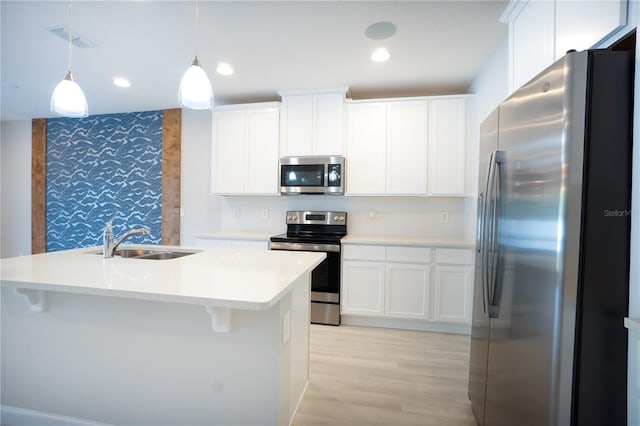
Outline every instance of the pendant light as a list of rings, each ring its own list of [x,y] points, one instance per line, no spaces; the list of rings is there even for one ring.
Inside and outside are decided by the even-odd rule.
[[[79,118],[88,116],[88,108],[85,96],[81,88],[74,80],[71,71],[72,45],[72,9],[71,0],[69,0],[69,18],[70,24],[68,46],[68,71],[65,77],[55,88],[51,98],[50,109],[51,111],[66,117]]]
[[[184,107],[192,109],[210,109],[213,105],[213,91],[209,80],[204,70],[201,66],[197,56],[198,52],[199,20],[199,2],[196,0],[196,55],[191,65],[184,74],[180,83],[179,92],[179,102]]]

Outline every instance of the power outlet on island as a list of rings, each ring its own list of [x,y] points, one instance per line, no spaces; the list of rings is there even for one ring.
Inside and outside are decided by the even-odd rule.
[[[448,224],[449,222],[449,212],[445,211],[442,211],[440,214],[440,223],[443,224]]]
[[[282,327],[282,343],[283,345],[287,343],[290,337],[290,311],[286,311],[284,315],[283,314]]]

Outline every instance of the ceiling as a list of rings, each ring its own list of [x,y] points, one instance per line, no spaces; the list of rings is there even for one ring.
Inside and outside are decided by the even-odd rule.
[[[507,29],[498,19],[508,1],[212,1],[200,0],[198,56],[212,83],[216,104],[278,100],[277,90],[301,90],[348,86],[352,98],[464,93],[498,45],[506,37]],[[73,34],[93,43],[93,47],[72,49],[72,73],[86,94],[90,114],[152,110],[178,107],[177,94],[180,79],[196,53],[195,3],[191,1],[111,1],[75,0],[73,4]],[[69,27],[69,7],[66,1],[13,1],[1,0],[1,120],[12,120],[54,116],[49,110],[50,97],[56,85],[66,75],[68,58],[67,43],[49,32],[46,28],[61,24]],[[385,40],[371,40],[363,33],[371,23],[390,21],[398,28],[395,35]],[[387,63],[373,63],[368,56],[378,46],[387,46],[392,56]],[[232,76],[221,76],[214,71],[218,62],[229,62],[236,70]],[[114,76],[122,76],[131,80],[132,86],[126,90],[111,83]]]

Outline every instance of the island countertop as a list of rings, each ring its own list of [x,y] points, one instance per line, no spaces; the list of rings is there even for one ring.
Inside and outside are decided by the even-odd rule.
[[[301,275],[310,271],[326,257],[324,253],[222,249],[216,249],[139,245],[123,245],[119,248],[171,249],[178,251],[198,251],[194,254],[173,259],[157,260],[131,259],[117,257],[105,259],[94,252],[101,251],[101,247],[86,248],[10,258],[0,259],[0,281],[4,287],[63,292],[190,304],[236,309],[265,310],[275,305]]]

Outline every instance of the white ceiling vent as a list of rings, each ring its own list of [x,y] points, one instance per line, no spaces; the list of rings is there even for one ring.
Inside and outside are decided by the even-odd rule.
[[[66,42],[70,41],[69,40],[69,29],[64,25],[55,25],[46,28],[50,33],[62,39]],[[97,46],[95,43],[87,39],[80,36],[76,33],[77,34],[72,34],[72,44],[77,47],[82,48],[89,48]]]

